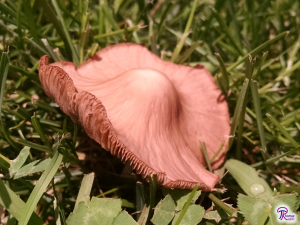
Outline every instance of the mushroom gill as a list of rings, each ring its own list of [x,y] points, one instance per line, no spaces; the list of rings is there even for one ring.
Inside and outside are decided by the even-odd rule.
[[[61,109],[76,122],[81,124],[89,136],[101,144],[103,148],[122,159],[124,162],[129,161],[135,170],[144,177],[148,175],[157,174],[159,183],[166,187],[175,188],[193,188],[197,183],[200,189],[208,191],[212,189],[218,181],[219,177],[205,169],[205,160],[199,145],[199,140],[206,142],[209,159],[215,154],[221,143],[227,136],[230,130],[228,108],[226,102],[218,103],[218,98],[221,94],[209,72],[203,67],[192,67],[174,64],[160,59],[142,46],[135,44],[124,43],[107,47],[97,53],[90,59],[78,67],[69,62],[58,62],[48,65],[48,57],[44,56],[40,59],[39,76],[46,94],[58,103]],[[211,165],[215,169],[223,162],[228,144],[228,140],[226,140],[224,147]]]

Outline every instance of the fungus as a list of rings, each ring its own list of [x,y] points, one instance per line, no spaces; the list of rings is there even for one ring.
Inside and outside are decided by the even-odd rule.
[[[210,191],[219,180],[218,176],[206,170],[204,156],[200,148],[199,141],[205,141],[209,158],[215,154],[224,138],[228,136],[230,130],[228,108],[226,102],[218,102],[221,92],[215,84],[212,75],[202,66],[193,67],[173,64],[162,60],[142,46],[135,44],[123,43],[104,48],[78,67],[70,62],[57,62],[48,65],[48,57],[44,56],[40,59],[39,68],[39,76],[43,87],[47,95],[58,103],[63,112],[70,116],[73,121],[82,125],[89,137],[95,140],[105,149],[125,162],[129,161],[138,174],[144,176],[157,174],[158,183],[168,188],[192,188],[198,184],[200,189]],[[212,168],[216,169],[222,164],[228,144],[227,138],[224,147],[212,163]]]

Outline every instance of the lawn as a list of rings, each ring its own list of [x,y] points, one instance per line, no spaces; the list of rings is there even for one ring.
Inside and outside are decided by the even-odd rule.
[[[125,0],[0,0],[0,50],[1,54],[0,71],[0,224],[198,224],[283,224],[285,220],[279,220],[280,207],[287,207],[289,214],[294,214],[293,224],[300,224],[300,146],[300,1],[290,0]],[[142,45],[162,60],[192,67],[203,65],[212,75],[215,83],[223,93],[224,103],[228,104],[230,119],[230,130],[224,162],[215,173],[222,178],[212,191],[182,189],[168,189],[160,185],[158,175],[150,175],[144,178],[130,167],[129,163],[124,164],[89,136],[80,123],[75,123],[55,101],[46,95],[39,77],[39,59],[47,54],[51,62],[69,61],[78,66],[106,47],[120,43],[134,43]],[[212,161],[206,158],[205,167],[210,170]],[[204,142],[200,150],[207,154]]]

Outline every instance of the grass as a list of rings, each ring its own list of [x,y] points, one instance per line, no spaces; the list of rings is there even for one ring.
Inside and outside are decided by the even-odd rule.
[[[295,187],[299,193],[300,174],[299,170],[300,116],[300,60],[299,50],[300,44],[299,23],[300,2],[292,0],[260,0],[244,1],[236,0],[154,1],[150,3],[139,0],[114,1],[106,0],[99,1],[93,0],[8,0],[0,2],[0,50],[1,54],[0,77],[0,110],[0,189],[9,193],[12,200],[4,199],[0,191],[0,224],[4,224],[8,221],[14,222],[14,217],[21,223],[42,223],[53,224],[65,221],[75,205],[83,174],[95,172],[96,177],[91,190],[92,196],[116,198],[122,198],[123,207],[137,219],[136,211],[143,211],[139,222],[148,223],[153,211],[143,204],[148,202],[151,207],[155,206],[164,195],[161,188],[156,186],[156,181],[151,179],[151,183],[142,185],[144,191],[136,195],[136,180],[140,179],[138,175],[133,177],[126,175],[127,169],[119,160],[113,157],[85,134],[83,130],[59,109],[45,94],[38,79],[38,59],[47,53],[53,61],[65,60],[72,61],[78,65],[106,46],[127,41],[142,44],[165,60],[192,66],[202,64],[211,72],[226,97],[231,117],[231,132],[230,147],[227,152],[227,158],[239,159],[257,169],[270,186],[282,192],[291,192],[291,187]],[[237,193],[244,193],[231,176],[228,174],[221,180],[228,192],[222,194],[217,192],[207,194],[203,193],[198,201],[207,210],[213,201],[217,206],[233,215],[237,207]],[[44,173],[25,174],[26,168],[22,171],[26,176],[15,180],[9,177],[10,161],[16,158],[24,146],[31,147],[26,164],[52,157],[53,162],[43,168]],[[225,217],[221,223],[230,224],[242,223],[244,219],[234,215],[235,222],[231,217]],[[10,215],[8,211],[18,211],[16,216]],[[226,203],[234,206],[229,208],[222,200],[228,198]],[[203,219],[201,223],[208,224],[212,221]],[[35,208],[37,215],[30,215]],[[212,162],[207,158],[208,165]],[[175,223],[179,223],[182,217]]]

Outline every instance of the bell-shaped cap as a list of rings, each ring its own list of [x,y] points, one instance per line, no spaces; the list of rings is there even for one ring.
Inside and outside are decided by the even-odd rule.
[[[100,144],[105,149],[125,162],[129,161],[138,174],[144,176],[157,174],[158,183],[168,188],[192,188],[198,184],[200,189],[207,191],[211,190],[219,180],[218,176],[205,169],[206,162],[198,141],[205,141],[210,160],[219,148],[223,140],[226,139],[224,147],[212,163],[213,170],[223,162],[225,155],[225,150],[228,146],[228,137],[230,130],[228,108],[226,102],[220,102],[221,92],[215,84],[212,75],[202,66],[193,67],[173,64],[162,60],[142,46],[135,44],[123,43],[104,48],[79,67],[70,62],[58,62],[48,65],[48,57],[44,56],[40,59],[39,70],[39,76],[43,87],[47,95],[57,102],[63,112],[70,116],[74,122],[81,124],[89,136]]]

